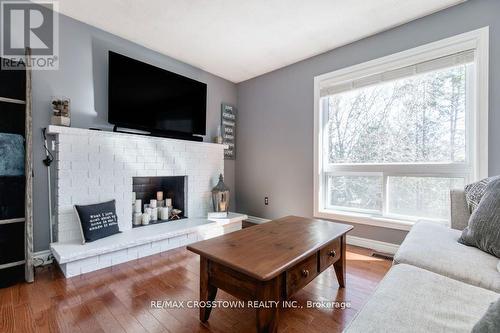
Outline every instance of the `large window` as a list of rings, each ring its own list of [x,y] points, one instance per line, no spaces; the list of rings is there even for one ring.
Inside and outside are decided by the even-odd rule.
[[[479,93],[484,67],[478,39],[473,43],[463,41],[471,39],[469,35],[463,35],[470,38],[457,38],[457,42],[447,50],[439,42],[384,59],[357,66],[321,76],[315,80],[316,125],[317,147],[316,161],[315,215],[325,217],[353,216],[356,222],[362,217],[410,222],[422,218],[443,222],[449,220],[449,191],[477,178],[481,173],[480,163],[485,161],[485,156],[479,156],[478,146],[485,143],[480,141],[480,118],[478,114],[484,102],[477,100],[485,96]]]

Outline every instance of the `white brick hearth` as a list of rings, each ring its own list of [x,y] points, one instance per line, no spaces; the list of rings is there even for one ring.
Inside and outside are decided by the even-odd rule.
[[[228,219],[222,221],[211,221],[199,218],[191,218],[148,226],[131,230],[115,235],[82,245],[80,240],[55,243],[51,244],[51,250],[61,269],[66,277],[71,277],[155,254],[187,245],[194,242],[218,236],[241,229],[242,220],[246,219],[247,215],[231,214]]]
[[[246,215],[232,214],[227,219],[207,220],[207,214],[211,209],[211,191],[224,167],[223,145],[92,130],[53,126],[49,126],[48,133],[56,135],[56,158],[55,219],[54,232],[57,242],[51,244],[51,249],[65,276],[70,277],[182,246],[199,240],[217,236],[240,229],[242,220],[247,219]],[[132,229],[132,177],[164,176],[187,176],[186,219]],[[78,218],[72,207],[76,204],[90,204],[115,199],[119,226],[121,233],[83,245]]]

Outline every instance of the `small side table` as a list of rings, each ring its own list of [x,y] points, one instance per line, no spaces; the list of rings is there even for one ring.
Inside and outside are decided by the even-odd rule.
[[[229,212],[227,217],[221,218],[208,218],[209,221],[212,221],[217,222],[218,225],[222,226],[224,230],[224,234],[242,229],[242,222],[247,219],[248,219],[248,216],[244,214],[235,213],[233,212]]]

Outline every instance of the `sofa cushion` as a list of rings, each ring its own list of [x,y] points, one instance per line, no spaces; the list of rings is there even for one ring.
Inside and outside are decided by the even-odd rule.
[[[500,292],[500,275],[497,270],[497,258],[474,247],[471,247],[458,243],[458,239],[461,235],[461,231],[456,230],[430,222],[421,221],[415,224],[401,245],[394,258],[394,264],[404,263],[426,269],[451,278],[498,292]]]
[[[472,333],[493,333],[500,332],[500,298],[496,302],[491,304],[486,312],[481,319],[477,322],[473,328]]]
[[[500,179],[500,176],[491,177],[485,178],[479,181],[469,184],[465,186],[465,195],[468,206],[471,213],[477,208],[482,198],[486,191],[487,186],[492,182],[496,180]]]
[[[451,228],[459,230],[463,230],[468,226],[468,222],[471,214],[468,206],[466,201],[465,194],[464,190],[458,190],[450,190],[450,195],[451,217],[450,215]]]
[[[497,257],[500,257],[500,179],[498,179],[489,183],[479,204],[470,217],[468,225],[463,231],[459,240],[460,243],[478,248]]]
[[[393,267],[391,269],[380,283],[375,291],[344,332],[465,332],[469,332],[487,310],[491,302],[496,301],[500,295],[492,291],[466,284],[410,265],[401,264]]]

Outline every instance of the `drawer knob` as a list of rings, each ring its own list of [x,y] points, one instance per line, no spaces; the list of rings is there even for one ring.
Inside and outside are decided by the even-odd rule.
[[[309,270],[305,269],[303,270],[302,271],[302,276],[304,277],[308,277],[309,275]]]
[[[335,257],[336,255],[336,251],[334,250],[332,250],[327,254],[331,257]]]

